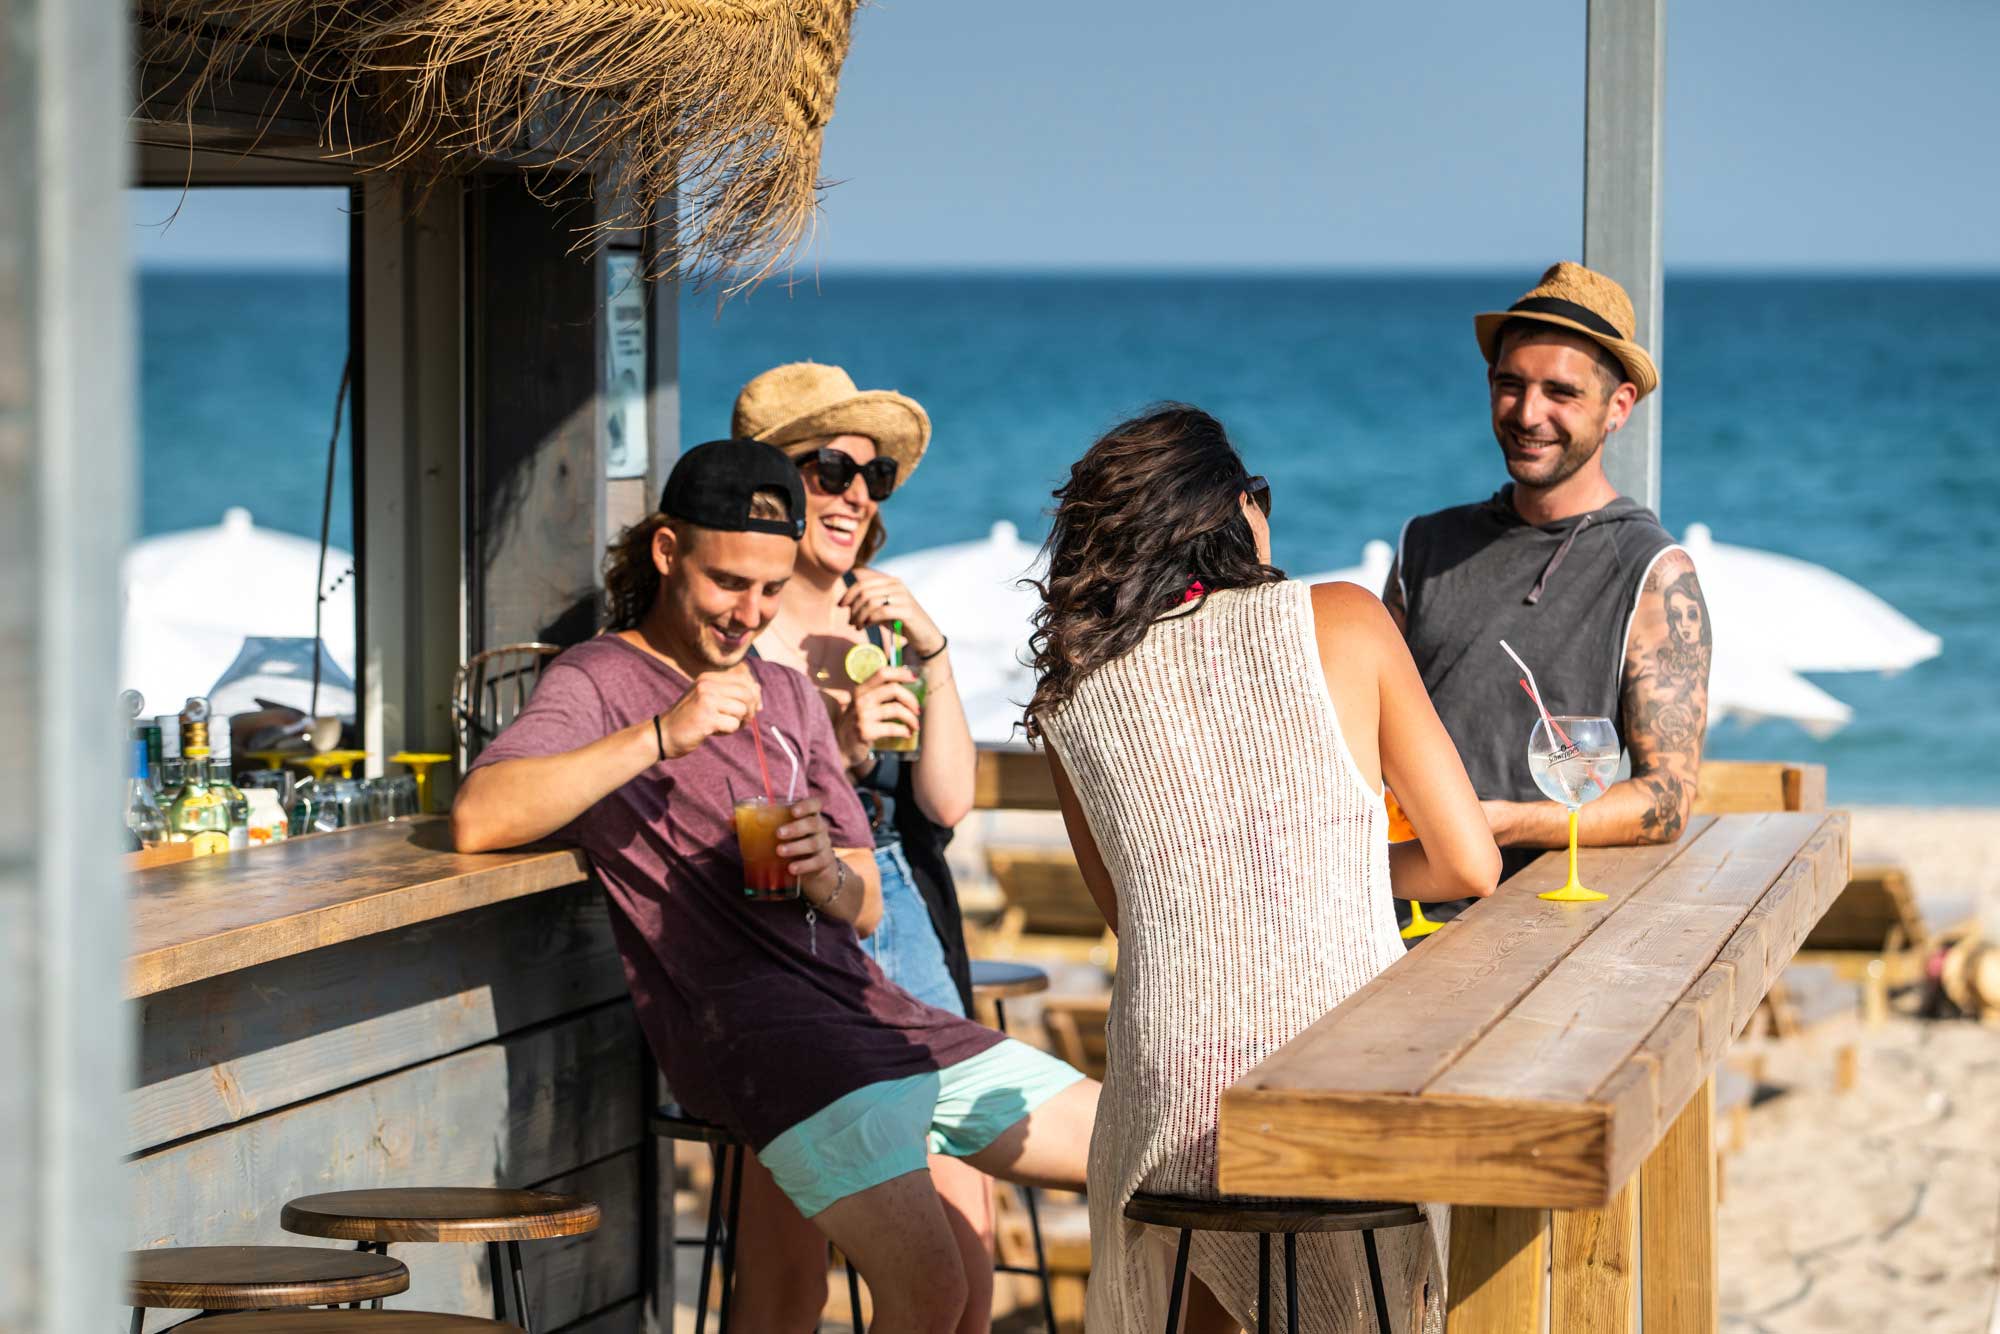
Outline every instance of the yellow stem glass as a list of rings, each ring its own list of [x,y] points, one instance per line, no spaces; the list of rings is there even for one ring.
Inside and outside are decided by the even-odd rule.
[[[1577,872],[1577,857],[1579,808],[1573,805],[1568,811],[1569,850],[1568,861],[1569,872],[1567,882],[1559,889],[1542,893],[1538,897],[1545,900],[1564,902],[1592,902],[1606,900],[1606,895],[1586,888],[1580,883]]]

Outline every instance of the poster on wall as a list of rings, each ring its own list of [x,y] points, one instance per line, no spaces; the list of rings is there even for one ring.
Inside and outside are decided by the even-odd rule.
[[[607,328],[604,419],[606,476],[613,479],[647,476],[650,459],[646,396],[648,353],[645,287],[639,273],[640,253],[632,250],[610,250],[605,256]]]

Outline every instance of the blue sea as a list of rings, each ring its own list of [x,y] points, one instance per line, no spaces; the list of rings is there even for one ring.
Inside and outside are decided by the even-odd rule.
[[[809,359],[844,364],[863,386],[898,388],[924,402],[937,428],[930,455],[887,512],[891,554],[983,536],[1001,518],[1038,538],[1052,488],[1098,432],[1154,400],[1181,398],[1215,412],[1274,492],[1274,556],[1296,574],[1353,564],[1368,538],[1393,539],[1407,515],[1487,495],[1505,479],[1486,420],[1483,367],[1471,338],[1470,314],[1507,303],[1533,275],[1209,277],[834,274],[728,302],[688,297],[681,312],[685,443],[726,434],[730,402],[743,380],[778,361]],[[2000,805],[2000,402],[1992,393],[2000,357],[2000,277],[1749,277],[1671,277],[1663,342],[1664,522],[1675,532],[1706,522],[1718,541],[1786,553],[1825,565],[1865,585],[1945,640],[1942,656],[1893,678],[1845,674],[1815,678],[1856,712],[1849,727],[1821,741],[1786,723],[1719,726],[1710,754],[1825,762],[1836,801]],[[248,505],[259,523],[316,537],[327,431],[346,338],[346,283],[341,274],[176,272],[142,275],[143,531],[150,534],[214,520],[226,504]],[[351,495],[342,466],[333,540],[351,544]]]

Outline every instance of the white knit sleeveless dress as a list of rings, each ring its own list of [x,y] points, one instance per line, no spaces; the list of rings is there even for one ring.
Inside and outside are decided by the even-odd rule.
[[[1087,1316],[1090,1334],[1137,1334],[1164,1329],[1176,1232],[1126,1222],[1123,1207],[1136,1190],[1215,1198],[1217,1105],[1224,1089],[1403,954],[1390,895],[1385,805],[1359,772],[1340,731],[1320,665],[1308,586],[1287,582],[1212,594],[1195,611],[1159,621],[1134,650],[1084,677],[1072,699],[1041,723],[1073,784],[1118,896],[1120,949],[1109,1022],[1109,1059],[1089,1157],[1089,1200],[1093,1255]],[[1317,1332],[1373,1330],[1374,1318],[1359,1234],[1302,1235],[1299,1246],[1301,1328]],[[1196,1233],[1191,1266],[1245,1328],[1255,1328],[1256,1238]],[[1436,1251],[1422,1226],[1376,1234],[1392,1317],[1403,1334]],[[1273,1329],[1284,1329],[1282,1247],[1273,1239]],[[1434,1281],[1424,1329],[1440,1320],[1442,1281]]]

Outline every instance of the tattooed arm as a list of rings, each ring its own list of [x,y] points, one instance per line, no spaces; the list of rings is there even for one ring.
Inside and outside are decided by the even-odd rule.
[[[1640,593],[1627,644],[1622,686],[1623,738],[1632,763],[1632,775],[1582,807],[1578,842],[1596,846],[1671,842],[1682,833],[1694,799],[1707,720],[1708,680],[1713,645],[1707,610],[1692,562],[1684,552],[1671,549],[1656,561]],[[1558,847],[1567,845],[1566,809],[1557,803],[1485,802],[1489,821],[1501,846]]]

